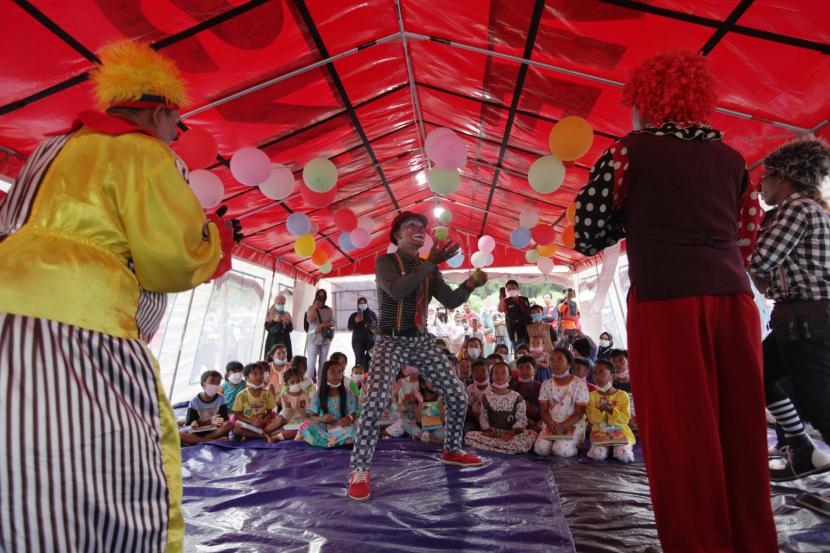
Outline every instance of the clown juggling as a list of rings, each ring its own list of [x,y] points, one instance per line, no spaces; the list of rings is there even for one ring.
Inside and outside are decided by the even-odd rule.
[[[629,355],[632,388],[659,536],[665,552],[773,552],[778,550],[771,508],[766,444],[759,316],[745,269],[762,213],[741,155],[722,141],[722,133],[707,124],[716,102],[715,81],[702,56],[677,50],[654,56],[635,70],[623,91],[623,100],[632,107],[634,131],[614,143],[594,165],[588,183],[576,199],[575,238],[577,250],[590,256],[624,237],[627,241],[631,287],[628,314]]]
[[[180,551],[182,547],[180,452],[174,416],[159,383],[157,365],[146,345],[165,311],[165,293],[188,290],[229,270],[234,230],[214,215],[208,220],[185,180],[186,172],[168,145],[176,137],[179,108],[186,103],[185,87],[174,63],[145,45],[121,41],[104,49],[91,79],[104,112],[84,111],[71,130],[46,140],[30,157],[0,209],[0,385],[8,400],[0,434],[0,551],[45,551]]]

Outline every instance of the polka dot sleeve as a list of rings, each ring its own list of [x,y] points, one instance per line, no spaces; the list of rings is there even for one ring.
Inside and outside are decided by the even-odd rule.
[[[628,184],[626,176],[629,162],[627,149],[622,142],[615,142],[600,158],[591,170],[589,181],[576,198],[576,211],[574,222],[575,249],[585,255],[591,256],[616,243],[625,236],[623,225],[616,215],[626,195]]]
[[[751,256],[755,246],[759,227],[763,214],[759,199],[758,184],[751,183],[748,173],[745,173],[744,179],[745,183],[738,216],[738,237],[741,254],[745,267],[749,266]]]

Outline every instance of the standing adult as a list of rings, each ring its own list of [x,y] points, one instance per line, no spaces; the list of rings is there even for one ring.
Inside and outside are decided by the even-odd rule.
[[[507,346],[510,352],[512,344],[510,343],[505,316],[503,313],[496,312],[493,316],[494,332],[495,341],[496,345],[503,344]]]
[[[289,361],[293,356],[291,341],[291,333],[293,330],[293,321],[290,313],[285,310],[286,302],[286,298],[284,294],[278,293],[272,305],[268,310],[266,318],[265,327],[267,334],[265,346],[265,352],[271,352],[274,346],[278,344],[284,345],[286,350]]]
[[[484,355],[486,356],[491,354],[495,347],[494,331],[493,318],[492,314],[486,305],[484,305],[480,313],[480,322],[485,339],[484,346]]]
[[[472,326],[472,321],[474,318],[478,318],[478,314],[473,311],[469,303],[465,303],[463,306],[462,315],[468,324],[468,328]]]
[[[316,292],[314,301],[305,314],[307,325],[307,353],[308,359],[306,377],[312,379],[319,384],[326,377],[323,373],[323,365],[326,361],[331,342],[334,336],[334,330],[335,322],[333,318],[333,310],[326,305],[327,293],[324,289],[320,289]]]
[[[445,355],[434,347],[434,339],[426,333],[427,308],[432,297],[451,309],[467,299],[472,290],[486,283],[487,275],[478,269],[460,286],[453,290],[445,283],[437,266],[452,257],[458,250],[458,245],[452,242],[434,245],[426,260],[421,260],[417,253],[426,236],[427,219],[418,213],[402,212],[393,221],[389,239],[399,247],[395,253],[379,256],[376,261],[375,269],[380,312],[379,333],[367,382],[364,391],[365,396],[351,460],[351,471],[347,494],[354,500],[368,499],[370,492],[369,471],[377,438],[380,419],[387,406],[395,378],[406,364],[417,367],[445,402],[446,430],[442,460],[445,464],[468,466],[481,465],[481,459],[461,450],[463,425],[467,405],[465,391]]]
[[[460,351],[465,340],[468,328],[465,320],[463,316],[460,312],[455,312],[453,316],[453,321],[450,327],[450,348],[453,353],[456,353]]]
[[[575,290],[572,288],[567,288],[565,291],[566,296],[559,303],[557,307],[559,322],[559,335],[563,338],[569,338],[575,335],[580,328],[580,314],[577,303],[575,299]]]
[[[504,289],[500,291],[499,312],[504,313],[506,318],[508,334],[514,353],[519,344],[529,344],[529,339],[527,332],[527,327],[531,322],[530,304],[528,298],[519,295],[519,286],[517,281],[511,279],[507,281]]]
[[[546,291],[543,295],[543,300],[544,304],[543,309],[543,316],[542,321],[556,328],[557,326],[558,314],[557,307],[553,301],[552,294]]]
[[[778,550],[769,492],[759,318],[744,266],[749,251],[741,252],[739,240],[754,229],[745,218],[760,215],[751,195],[745,159],[721,140],[721,133],[706,124],[716,104],[715,81],[702,56],[682,51],[657,54],[634,70],[622,96],[631,107],[635,131],[615,142],[595,163],[586,186],[576,198],[575,239],[577,250],[591,256],[626,236],[631,285],[628,313],[629,354],[632,366],[631,381],[658,532],[664,552],[774,552]],[[681,390],[686,398],[695,398],[693,417],[670,400]],[[704,473],[705,478],[677,477]]]
[[[369,368],[366,362],[368,350],[373,346],[378,322],[377,315],[369,308],[367,298],[359,296],[357,304],[357,311],[351,314],[348,323],[348,329],[352,331],[352,346],[355,356],[355,365],[361,365],[365,369]]]
[[[820,191],[822,181],[830,172],[830,148],[822,141],[810,138],[790,142],[773,151],[764,161],[765,171],[761,178],[761,191],[766,203],[777,207],[762,226],[750,265],[751,274],[759,289],[776,302],[771,317],[771,332],[763,342],[764,374],[767,406],[783,432],[777,448],[787,459],[787,466],[771,471],[771,480],[792,480],[805,475],[830,470],[830,455],[816,449],[806,432],[802,417],[812,424],[821,434],[826,443],[830,443],[830,213]],[[785,378],[790,382],[786,389],[779,384]]]
[[[164,315],[166,293],[186,291],[229,270],[234,231],[217,217],[206,218],[168,144],[176,137],[180,105],[186,102],[185,86],[173,61],[145,45],[125,41],[108,46],[100,52],[101,64],[91,74],[94,91],[107,112],[82,111],[74,129],[46,141],[30,156],[0,210],[0,383],[8,416],[2,416],[0,482],[0,551],[112,551],[132,548],[150,552],[182,551],[184,528],[180,507],[182,492],[180,444],[174,416],[158,378],[158,365],[146,345]]]
[[[449,320],[446,307],[440,306],[436,309],[435,324],[435,330],[434,334],[437,339],[442,339],[450,351],[452,351],[451,341],[451,327],[454,323]]]

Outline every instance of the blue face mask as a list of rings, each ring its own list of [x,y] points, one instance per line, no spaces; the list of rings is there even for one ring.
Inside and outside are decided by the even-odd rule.
[[[543,315],[542,313],[533,313],[532,316],[532,318],[534,322],[538,322],[542,321]]]
[[[285,306],[284,304],[277,304],[276,307],[277,312],[281,313],[284,312]]]

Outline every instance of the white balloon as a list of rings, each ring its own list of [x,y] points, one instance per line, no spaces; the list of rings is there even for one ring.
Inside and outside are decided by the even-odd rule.
[[[488,252],[487,254],[486,252],[486,257],[484,266],[486,267],[492,265],[494,262],[494,256],[492,252]]]
[[[222,181],[218,175],[207,170],[200,169],[189,173],[189,185],[203,208],[208,209],[214,207],[220,203],[224,195],[224,186]]]
[[[364,215],[359,217],[358,218],[357,223],[358,227],[365,229],[367,232],[371,233],[374,229],[375,223],[373,219],[368,216]]]
[[[272,164],[271,174],[267,180],[259,185],[261,192],[267,197],[274,200],[282,200],[288,197],[293,191],[295,187],[295,182],[292,171],[287,167],[281,164]]]
[[[484,235],[479,238],[478,243],[479,250],[487,253],[491,253],[495,247],[495,241],[490,235]]]
[[[554,267],[554,263],[552,259],[548,257],[539,257],[537,261],[537,266],[540,271],[544,274],[548,274],[552,271]]]
[[[535,208],[527,206],[523,209],[519,216],[519,220],[520,226],[528,229],[533,227],[537,224],[538,220],[538,214]]]
[[[477,251],[470,258],[472,266],[476,268],[484,268],[487,264],[488,258],[488,254],[481,251]]]

